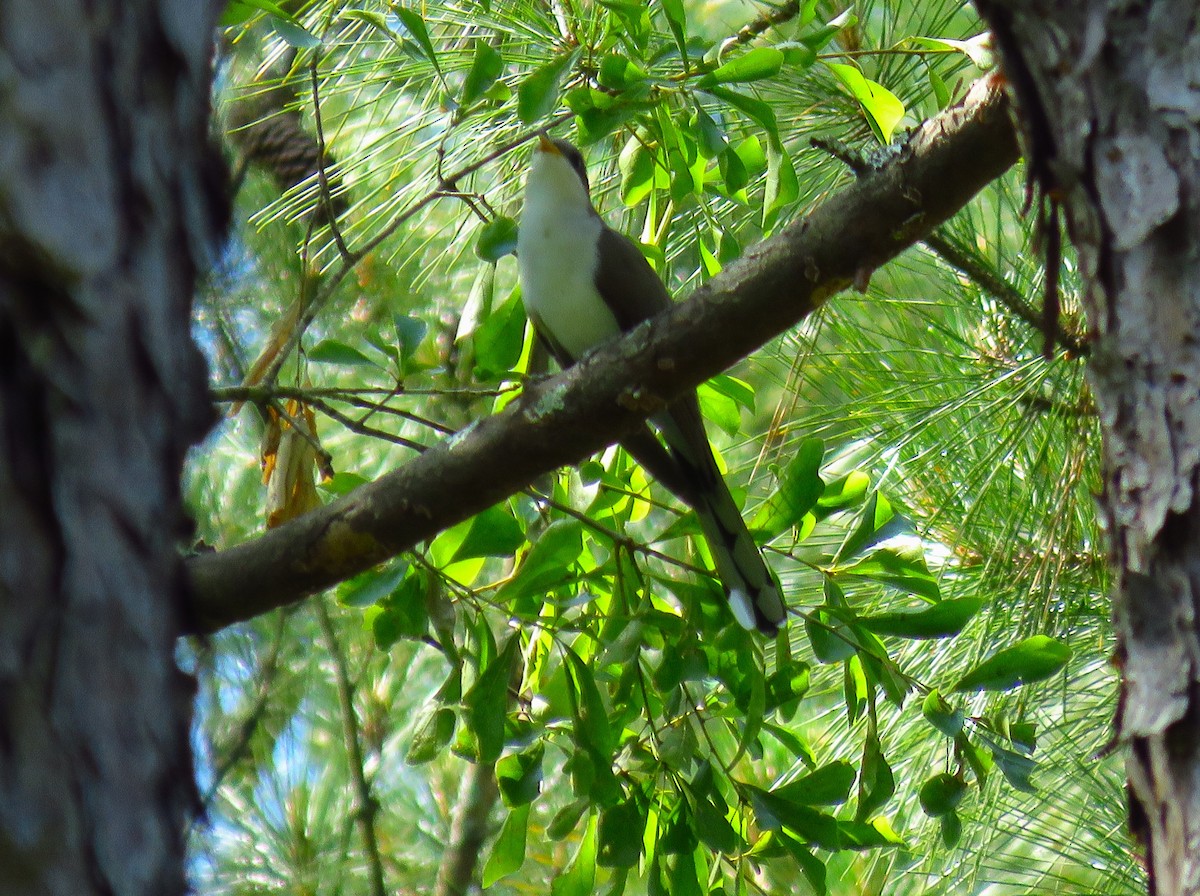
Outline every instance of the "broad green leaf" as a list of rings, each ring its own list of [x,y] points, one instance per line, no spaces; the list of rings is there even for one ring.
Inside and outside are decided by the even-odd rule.
[[[599,83],[605,87],[617,90],[624,90],[630,86],[644,81],[646,77],[645,72],[625,56],[615,53],[610,53],[601,60],[598,77]]]
[[[495,290],[496,263],[485,263],[479,268],[463,308],[455,335],[455,344],[473,335],[492,314]]]
[[[842,848],[858,850],[904,845],[904,841],[895,833],[886,817],[880,816],[869,822],[839,819],[838,825]]]
[[[383,600],[395,590],[404,579],[409,569],[408,564],[400,560],[394,560],[383,566],[366,571],[340,584],[337,588],[336,594],[339,604],[348,607],[366,607]]]
[[[547,826],[546,834],[553,840],[561,840],[573,831],[584,814],[591,806],[591,799],[584,797],[567,804],[557,811]]]
[[[724,811],[716,806],[705,796],[697,796],[694,813],[696,832],[700,842],[713,851],[726,854],[734,854],[744,842],[730,824]]]
[[[498,759],[503,748],[505,723],[508,709],[508,692],[513,662],[518,654],[520,637],[511,635],[500,654],[489,664],[463,698],[467,709],[467,721],[478,742],[478,760],[482,762],[493,762]]]
[[[943,111],[950,104],[951,96],[949,88],[945,82],[932,65],[927,65],[927,78],[934,96],[938,111]]]
[[[843,687],[844,699],[847,711],[848,723],[852,726],[862,714],[866,705],[868,689],[867,681],[863,666],[859,656],[855,655],[845,661],[843,669]]]
[[[847,576],[868,578],[933,601],[940,600],[940,590],[936,579],[930,574],[919,548],[910,550],[879,549],[863,560],[850,566],[837,569],[834,573],[839,579]]]
[[[723,184],[730,197],[735,197],[749,184],[750,176],[745,164],[735,150],[730,147],[720,153],[718,160],[718,169],[721,175]]]
[[[998,690],[1009,690],[1021,685],[1043,680],[1052,676],[1062,669],[1071,657],[1072,651],[1066,644],[1044,635],[1035,635],[1007,648],[1002,649],[978,665],[959,680],[953,687],[953,691]]]
[[[320,363],[328,363],[349,366],[364,366],[379,367],[378,363],[356,348],[347,344],[334,339],[324,339],[305,353],[309,361]]]
[[[923,610],[909,613],[895,612],[859,618],[858,623],[874,633],[912,639],[925,639],[944,638],[958,634],[983,605],[983,601],[975,597],[941,601]]]
[[[780,666],[766,681],[767,712],[779,709],[782,713],[788,714],[790,708],[808,691],[810,683],[810,669],[807,663],[796,661]]]
[[[921,786],[918,796],[923,811],[931,817],[938,817],[954,810],[960,803],[966,792],[966,783],[959,777],[946,773],[941,773],[926,780]]]
[[[410,358],[424,339],[428,331],[428,325],[422,318],[400,314],[393,314],[393,321],[398,345],[402,359]]]
[[[777,119],[774,111],[769,104],[757,99],[721,86],[715,86],[707,89],[708,93],[743,113],[764,128],[773,143],[779,144],[779,131]]]
[[[657,168],[654,155],[644,144],[643,140],[635,135],[628,140],[619,157],[619,166],[621,173],[621,198],[627,207],[636,207],[648,196],[655,186]],[[662,187],[667,184],[664,176]]]
[[[847,9],[831,21],[813,31],[801,35],[799,39],[802,43],[813,51],[818,52],[826,46],[838,32],[846,28],[851,28],[858,23],[858,19],[851,9]]]
[[[543,777],[542,764],[546,747],[539,741],[531,748],[518,753],[510,753],[500,758],[496,764],[496,778],[502,798],[508,807],[516,807],[528,805],[540,794]]]
[[[767,179],[763,209],[763,226],[766,231],[772,228],[780,212],[795,203],[799,195],[799,186],[797,176],[790,156],[782,146],[773,141],[769,145]]]
[[[855,818],[859,822],[864,822],[889,801],[895,792],[895,781],[893,771],[882,751],[882,747],[876,732],[872,729],[865,739]]]
[[[776,795],[802,805],[838,805],[846,801],[856,776],[856,770],[850,763],[843,761],[836,761],[825,765],[795,780],[774,789]]]
[[[574,650],[564,645],[562,649],[567,659],[570,673],[578,697],[577,722],[574,733],[596,749],[600,757],[611,760],[615,746],[615,738],[609,722],[608,712],[595,683],[591,667],[582,660]]]
[[[686,21],[685,10],[683,0],[659,0],[667,16],[670,29],[674,38],[681,57],[686,67],[689,57],[687,46]]]
[[[334,495],[340,496],[348,494],[371,480],[358,474],[345,471],[339,471],[330,479],[318,483],[318,487],[325,491]]]
[[[583,551],[583,524],[576,520],[559,520],[552,524],[543,532],[524,559],[511,579],[496,592],[496,600],[501,603],[513,601],[527,595],[545,592],[576,578],[574,567]]]
[[[797,735],[785,728],[770,722],[765,722],[762,730],[777,740],[788,752],[791,756],[801,759],[808,767],[816,767],[816,757],[811,747]]]
[[[594,814],[590,817],[587,827],[576,852],[565,871],[553,879],[551,887],[551,896],[589,896],[593,891],[595,884],[597,841],[597,819]]]
[[[479,557],[508,557],[513,555],[519,547],[525,543],[525,536],[521,524],[510,511],[498,504],[471,518],[467,523],[468,529],[450,562]]]
[[[641,857],[646,816],[635,800],[630,797],[603,811],[600,816],[598,831],[598,849],[597,862],[600,866],[625,868],[635,866]]]
[[[777,536],[798,522],[816,504],[825,486],[818,473],[824,456],[824,442],[814,438],[803,442],[779,478],[778,488],[757,511],[749,527],[769,539]]]
[[[734,58],[701,77],[697,82],[697,86],[703,89],[717,84],[756,81],[772,77],[780,71],[784,61],[784,54],[776,48],[760,46]]]
[[[827,607],[816,607],[805,615],[805,629],[817,660],[823,664],[843,661],[854,655],[859,645],[851,628],[842,618],[842,614]]]
[[[287,43],[294,48],[304,50],[312,50],[321,47],[321,40],[291,16],[281,17],[273,14],[270,19],[273,30]]]
[[[694,851],[699,841],[689,805],[681,799],[668,814],[662,825],[662,833],[657,843],[657,850],[665,855],[688,856]]]
[[[500,52],[485,40],[475,40],[472,64],[465,78],[460,96],[460,106],[466,108],[482,98],[503,71],[503,62]]]
[[[399,19],[408,33],[416,42],[420,49],[421,53],[432,65],[439,75],[442,73],[437,56],[426,25],[421,15],[417,11],[395,4],[390,8]]]
[[[475,349],[475,375],[481,380],[487,382],[505,378],[520,360],[526,326],[526,318],[523,305],[518,297],[513,296],[498,308],[494,309],[473,334]]]
[[[567,70],[574,64],[579,51],[577,50],[559,57],[543,65],[524,78],[518,88],[518,115],[521,121],[527,124],[531,124],[553,113],[557,109],[562,79]]]
[[[939,817],[941,838],[946,847],[953,849],[957,844],[961,836],[962,826],[961,819],[956,811],[952,810]]]
[[[965,718],[963,711],[955,708],[942,697],[938,690],[934,688],[926,697],[922,703],[922,711],[925,718],[935,728],[947,736],[953,738],[958,736],[962,730]]]
[[[904,518],[897,515],[888,499],[876,490],[870,495],[865,506],[859,515],[859,521],[840,547],[835,557],[837,561],[858,555],[864,550],[892,537],[906,532],[909,527]]]
[[[1030,779],[1037,766],[1036,762],[1028,757],[990,743],[992,757],[997,767],[1011,786],[1020,791],[1031,793],[1038,792]]]
[[[833,850],[840,848],[840,841],[836,819],[832,816],[796,802],[778,794],[747,785],[745,789],[759,826],[767,830],[778,831],[785,828],[806,843]]]
[[[410,570],[408,575],[391,594],[366,612],[363,619],[369,624],[379,650],[387,650],[399,640],[407,638],[420,638],[427,633],[429,622],[426,600],[426,581],[424,576],[415,570]]]
[[[434,705],[425,715],[415,730],[413,738],[406,756],[406,762],[411,765],[423,764],[436,758],[450,742],[453,737],[456,719],[453,711],[443,706]]]
[[[529,805],[522,805],[509,811],[482,871],[482,885],[485,890],[506,876],[519,870],[525,862],[528,825],[530,809]]]
[[[886,145],[891,142],[893,131],[905,114],[905,108],[902,102],[882,85],[864,77],[856,66],[839,63],[827,63],[835,75],[849,90],[862,107],[869,123],[880,142]]]
[[[816,894],[823,896],[828,893],[826,865],[806,846],[787,834],[780,832],[779,841],[787,852],[794,859]]]
[[[872,480],[868,474],[856,470],[827,484],[818,504],[821,509],[831,512],[853,506],[862,500],[870,486]]]
[[[518,227],[517,222],[511,217],[500,215],[483,225],[479,230],[475,245],[476,255],[484,261],[495,262],[507,255],[514,253],[517,247]]]

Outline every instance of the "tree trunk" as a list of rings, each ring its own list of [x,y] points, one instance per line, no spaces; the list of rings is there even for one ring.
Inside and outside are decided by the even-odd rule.
[[[1200,16],[1194,0],[1116,3],[1105,0],[982,0],[977,4],[993,26],[1008,79],[1016,91],[1030,169],[1043,191],[1062,200],[1084,280],[1093,351],[1090,374],[1103,429],[1105,458],[1103,505],[1111,538],[1118,659],[1123,675],[1115,736],[1130,747],[1128,764],[1131,829],[1145,850],[1151,894],[1200,894],[1200,635],[1196,616],[1200,591],[1200,125]]]
[[[168,894],[185,892],[183,829],[195,803],[187,727],[192,689],[172,660],[185,596],[177,543],[186,535],[178,485],[184,451],[209,425],[203,362],[189,336],[189,310],[197,268],[223,223],[219,170],[209,151],[206,128],[213,7],[188,0],[50,0],[5,0],[0,7],[0,892],[6,894]]]

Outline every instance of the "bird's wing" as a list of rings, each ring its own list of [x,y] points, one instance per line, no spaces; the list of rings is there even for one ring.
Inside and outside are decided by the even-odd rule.
[[[632,240],[605,225],[601,231],[598,250],[599,254],[595,284],[602,298],[613,312],[621,331],[626,331],[668,308],[671,302],[668,292],[657,274]]]

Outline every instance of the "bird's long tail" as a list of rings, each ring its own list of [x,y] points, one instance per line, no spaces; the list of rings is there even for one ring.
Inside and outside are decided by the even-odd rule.
[[[647,470],[695,510],[736,619],[746,629],[756,628],[769,635],[775,634],[786,619],[787,611],[778,583],[749,532],[740,511],[720,473],[703,429],[703,423],[695,397],[689,396],[674,403],[667,413],[657,416],[654,421],[664,436],[666,449],[647,429],[621,441]]]

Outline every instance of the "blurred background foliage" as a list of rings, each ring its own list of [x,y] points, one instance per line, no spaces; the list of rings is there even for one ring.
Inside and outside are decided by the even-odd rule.
[[[1061,338],[1047,361],[1036,313],[1044,283],[1018,167],[931,238],[701,390],[713,442],[796,615],[779,640],[766,644],[732,624],[689,515],[616,449],[559,474],[329,594],[187,645],[184,660],[201,681],[194,737],[205,816],[192,833],[192,878],[199,893],[457,892],[483,884],[494,893],[1140,893],[1143,881],[1125,834],[1120,755],[1103,753],[1115,701],[1102,539],[1091,493],[1099,487],[1097,424],[1083,374],[1084,342],[1071,257],[1063,262]],[[203,548],[229,546],[396,467],[432,443],[505,405],[545,365],[526,333],[511,253],[530,141],[543,126],[585,148],[596,205],[609,223],[636,237],[677,298],[855,176],[813,137],[867,158],[958,98],[991,64],[979,21],[963,2],[597,2],[232,2],[221,35],[213,103],[236,178],[237,228],[198,303],[194,330],[212,361],[214,395],[232,412],[192,457],[187,485]]]

